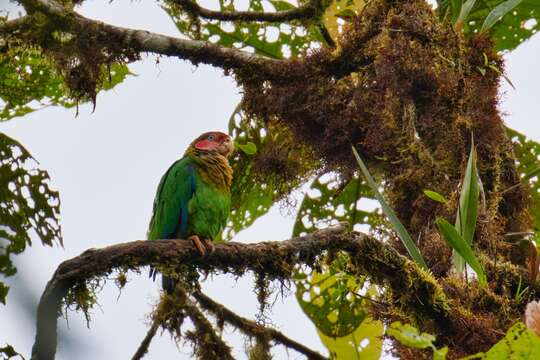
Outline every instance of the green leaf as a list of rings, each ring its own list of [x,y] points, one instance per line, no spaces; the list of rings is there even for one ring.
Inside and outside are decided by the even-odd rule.
[[[492,28],[495,23],[503,18],[506,14],[512,10],[522,2],[522,0],[507,0],[494,8],[488,15],[485,19],[480,30],[481,33],[486,31]]]
[[[413,348],[422,349],[431,348],[433,351],[433,360],[444,360],[448,351],[447,347],[437,349],[434,344],[436,337],[428,333],[420,333],[418,329],[409,324],[403,324],[398,321],[391,323],[386,332],[388,335],[392,336],[403,345]]]
[[[538,172],[540,167],[540,143],[534,141],[528,138],[524,135],[512,129],[507,128],[507,133],[513,144],[513,150],[517,160],[517,169],[520,175],[520,181],[522,185],[528,188],[531,196],[531,203],[530,212],[533,218],[533,229],[538,232],[540,229],[540,177]]]
[[[439,16],[440,20],[445,20],[455,25],[457,21],[461,12],[463,2],[460,0],[437,0],[437,5],[438,5],[437,9]]]
[[[332,359],[349,359],[376,360],[380,359],[382,352],[382,337],[384,333],[384,324],[367,316],[354,332],[343,337],[330,337],[318,331],[319,336],[322,342],[329,352]]]
[[[249,141],[245,144],[236,143],[235,146],[240,149],[246,154],[248,155],[252,155],[256,154],[257,150],[257,146],[252,142],[249,142]]]
[[[540,30],[540,0],[523,0],[511,10],[505,13],[501,20],[495,22],[488,30],[491,38],[494,42],[495,50],[499,51],[512,50]],[[504,0],[477,0],[476,4],[469,15],[468,19],[464,24],[465,34],[472,35],[481,31],[482,27],[488,27],[487,20],[489,14],[496,8],[507,2]]]
[[[360,278],[349,275],[343,271],[350,259],[343,254],[321,273],[314,270],[305,278],[296,282],[296,298],[303,311],[310,319],[321,333],[331,338],[343,337],[352,333],[363,322],[367,315],[364,299],[354,294],[359,293],[364,285],[364,278]]]
[[[433,346],[433,342],[437,339],[433,335],[426,333],[420,333],[418,329],[409,324],[403,324],[398,321],[392,323],[386,331],[388,335],[392,336],[402,344],[406,346],[419,349],[423,349],[428,348]]]
[[[297,236],[308,233],[317,229],[331,225],[338,222],[344,222],[348,223],[350,229],[354,229],[354,226],[358,224],[367,224],[373,227],[382,222],[382,218],[377,209],[371,211],[363,210],[359,207],[363,199],[372,199],[373,195],[365,180],[355,177],[345,184],[341,184],[337,174],[330,173],[326,173],[315,179],[311,184],[304,197],[296,218],[293,231],[293,236]]]
[[[444,196],[437,192],[425,189],[423,192],[427,197],[437,202],[445,204],[449,201],[444,197]]]
[[[470,12],[474,6],[476,2],[476,0],[467,0],[466,2],[462,4],[460,12],[456,22],[456,24],[463,24],[467,18]]]
[[[4,283],[0,282],[0,302],[4,304],[5,306],[6,302],[6,298],[9,291],[9,286],[5,285]]]
[[[352,151],[361,170],[375,196],[381,205],[383,212],[388,218],[397,233],[412,259],[421,267],[427,271],[428,268],[418,248],[405,228],[379,191],[377,185],[370,174],[367,168],[354,147],[352,147]]]
[[[175,23],[180,32],[192,39],[207,41],[227,47],[241,49],[252,49],[255,53],[274,58],[282,58],[295,57],[307,51],[313,42],[321,42],[322,40],[315,26],[305,26],[295,22],[288,24],[256,22],[229,22],[201,19],[194,19],[172,0],[166,0],[163,7]],[[269,1],[270,5],[277,11],[292,9],[295,5],[282,1]],[[235,1],[219,0],[219,7],[221,11],[231,11],[238,10]],[[247,11],[264,11],[262,0],[250,0]]]
[[[456,219],[455,227],[463,239],[470,245],[474,237],[477,222],[478,202],[480,194],[479,178],[478,176],[476,164],[476,151],[472,140],[470,153],[461,190],[459,204]],[[454,264],[458,272],[463,272],[465,267],[464,266],[463,260],[459,255],[454,253]]]
[[[486,353],[480,353],[467,357],[461,360],[504,360],[508,359],[525,360],[533,360],[540,359],[540,338],[532,331],[528,329],[524,323],[518,322],[509,329],[505,337],[496,344]]]
[[[524,181],[528,180],[540,174],[540,166],[535,169],[531,170],[531,171],[524,174],[522,178],[523,182]]]
[[[445,360],[449,349],[445,345],[445,347],[438,349],[434,349],[433,356],[433,360]]]
[[[25,148],[19,143],[0,132],[0,239],[7,239],[7,245],[0,252],[0,273],[9,276],[14,274],[16,270],[11,261],[10,255],[23,252],[27,245],[31,244],[31,232],[35,232],[43,244],[52,246],[53,242],[62,243],[59,221],[59,213],[60,201],[58,192],[49,189],[49,177],[47,172],[36,168],[36,162]]]
[[[436,223],[445,240],[470,266],[476,272],[480,285],[485,286],[487,283],[486,276],[482,267],[468,242],[466,242],[453,225],[452,225],[443,218],[437,218]]]
[[[322,23],[329,33],[333,40],[337,40],[343,25],[338,20],[340,19],[349,20],[361,12],[364,7],[366,2],[363,0],[332,0],[322,16]]]
[[[64,78],[57,70],[53,60],[49,59],[39,49],[20,44],[15,40],[8,39],[9,46],[4,49],[0,49],[0,102],[0,122],[22,116],[34,111],[42,109],[48,106],[58,105],[68,108],[75,106],[77,102],[71,98],[68,88],[64,85]],[[131,74],[127,65],[114,64],[107,68],[103,68],[103,75],[104,80],[101,86],[97,91],[108,90],[125,80],[127,76]]]
[[[231,211],[226,228],[223,233],[223,240],[230,240],[235,234],[251,225],[258,218],[266,214],[273,204],[282,199],[295,188],[301,185],[306,179],[299,177],[284,179],[279,166],[274,171],[270,170],[260,171],[261,162],[266,163],[266,159],[273,159],[273,154],[278,153],[285,157],[284,161],[295,166],[306,166],[308,157],[303,155],[305,148],[299,147],[292,143],[291,133],[284,127],[256,118],[252,118],[241,110],[241,104],[239,104],[229,119],[229,134],[235,139],[235,143],[245,144],[252,143],[256,150],[255,154],[249,155],[242,151],[236,151],[230,161],[234,174],[231,190]]]

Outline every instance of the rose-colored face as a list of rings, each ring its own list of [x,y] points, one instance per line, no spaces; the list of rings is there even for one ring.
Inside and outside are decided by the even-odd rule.
[[[234,146],[232,140],[227,134],[217,131],[205,133],[198,137],[194,142],[194,147],[199,150],[208,151],[216,151],[220,154],[226,157],[230,156],[234,150]]]

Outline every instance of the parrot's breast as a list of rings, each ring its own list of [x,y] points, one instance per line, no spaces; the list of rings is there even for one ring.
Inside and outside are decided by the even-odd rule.
[[[196,235],[216,241],[226,224],[230,210],[230,192],[220,189],[213,184],[206,181],[198,175],[196,175],[196,189],[188,206],[188,235]]]

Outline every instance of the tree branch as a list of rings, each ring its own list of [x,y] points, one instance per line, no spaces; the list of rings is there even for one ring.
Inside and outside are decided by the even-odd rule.
[[[172,56],[191,61],[195,64],[203,63],[227,69],[235,69],[250,66],[255,70],[271,75],[277,71],[276,65],[281,64],[284,60],[273,59],[232,48],[225,47],[203,41],[187,40],[150,32],[111,25],[100,21],[89,19],[69,9],[65,8],[53,0],[19,0],[30,14],[37,11],[41,12],[52,18],[63,20],[57,22],[59,26],[67,24],[74,31],[79,33],[83,32],[102,37],[115,39],[115,45],[127,49],[132,49],[138,52],[146,52],[168,56]]]
[[[191,242],[184,240],[136,241],[114,245],[100,249],[91,249],[74,258],[61,263],[44,290],[38,308],[36,337],[32,352],[32,360],[52,360],[55,356],[57,340],[57,318],[61,311],[62,301],[72,287],[78,283],[106,275],[117,268],[129,268],[134,269],[148,265],[170,272],[181,272],[189,265],[206,272],[213,271],[231,272],[240,275],[249,270],[265,274],[270,279],[289,279],[293,273],[296,265],[304,264],[313,266],[319,256],[325,251],[333,252],[342,250],[348,252],[357,268],[372,276],[373,280],[382,282],[403,293],[398,296],[396,301],[404,307],[412,308],[422,314],[445,322],[446,299],[443,292],[435,280],[389,246],[363,234],[357,233],[346,233],[344,227],[340,226],[319,231],[303,236],[284,241],[277,241],[246,244],[232,242],[216,245],[215,253],[201,258]],[[405,292],[403,286],[412,286]]]
[[[11,20],[3,22],[0,22],[0,34],[3,33],[9,34],[17,31],[22,30],[30,26],[32,22],[32,17],[27,15]]]
[[[213,314],[220,321],[226,322],[241,330],[241,331],[250,336],[267,338],[271,339],[275,342],[281,344],[286,347],[292,348],[298,352],[304,354],[308,359],[319,360],[326,360],[327,358],[281,333],[280,331],[257,324],[256,322],[238,315],[221,304],[218,303],[200,291],[197,291],[192,294],[202,307]]]
[[[231,354],[231,349],[216,333],[212,325],[198,308],[189,298],[185,289],[178,285],[175,290],[176,294],[178,295],[183,307],[195,326],[195,334],[194,332],[190,339],[194,344],[195,348],[195,352],[199,359],[210,360],[234,360]]]
[[[133,356],[131,360],[139,360],[143,358],[148,351],[149,347],[150,344],[153,338],[156,334],[160,324],[157,320],[158,319],[153,319],[152,324],[146,335]]]
[[[173,2],[177,4],[186,11],[196,16],[211,20],[232,21],[270,22],[287,22],[293,20],[299,20],[312,18],[316,16],[318,12],[322,11],[323,5],[320,0],[311,0],[304,4],[296,8],[275,12],[253,11],[218,11],[212,10],[202,7],[194,0],[174,0]]]

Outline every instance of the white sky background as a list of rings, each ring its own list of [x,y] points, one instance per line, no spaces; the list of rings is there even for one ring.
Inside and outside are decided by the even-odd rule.
[[[12,287],[5,307],[0,305],[0,346],[7,342],[25,355],[29,355],[35,332],[34,319],[26,312],[27,307],[35,309],[35,302],[60,262],[78,255],[85,249],[145,238],[154,195],[159,179],[171,163],[181,156],[188,143],[202,132],[210,130],[227,130],[228,119],[240,98],[239,90],[231,79],[209,66],[196,67],[185,61],[164,58],[156,65],[154,56],[129,66],[139,76],[131,77],[111,91],[99,94],[96,111],[92,114],[90,105],[80,106],[79,118],[74,118],[74,110],[50,108],[0,124],[0,131],[20,141],[50,174],[53,187],[60,191],[62,203],[62,223],[65,249],[42,247],[36,239],[35,245],[16,258],[18,274],[6,280]],[[99,296],[100,307],[96,307],[89,330],[80,313],[70,313],[68,333],[75,342],[60,341],[58,359],[123,359],[131,357],[147,330],[145,317],[158,296],[160,282],[152,283],[144,270],[140,276],[130,274],[130,281],[118,299],[118,289],[110,282]],[[540,83],[540,37],[535,37],[506,57],[507,73],[516,87],[515,91],[504,83],[501,90],[501,107],[508,125],[540,142],[540,126],[538,122],[538,87]],[[146,29],[174,36],[179,34],[172,21],[153,1],[135,2],[117,0],[110,4],[104,0],[87,0],[81,10],[84,15],[118,25]],[[245,316],[252,318],[258,310],[251,278],[235,281],[226,275],[204,282],[208,294]],[[287,335],[324,352],[313,326],[303,314],[291,293],[288,298],[277,300],[273,310],[273,323]],[[289,238],[292,230],[293,216],[282,216],[276,207],[271,212],[236,237],[236,241],[254,242]],[[190,349],[184,346],[180,351],[166,334],[153,340],[147,359],[191,359]],[[239,358],[243,358],[243,339],[235,333],[229,337]],[[0,0],[0,9],[12,6],[5,0]],[[276,359],[287,358],[287,354],[279,350]],[[60,328],[66,329],[66,320],[59,319]],[[290,359],[297,359],[297,354],[290,351]]]

